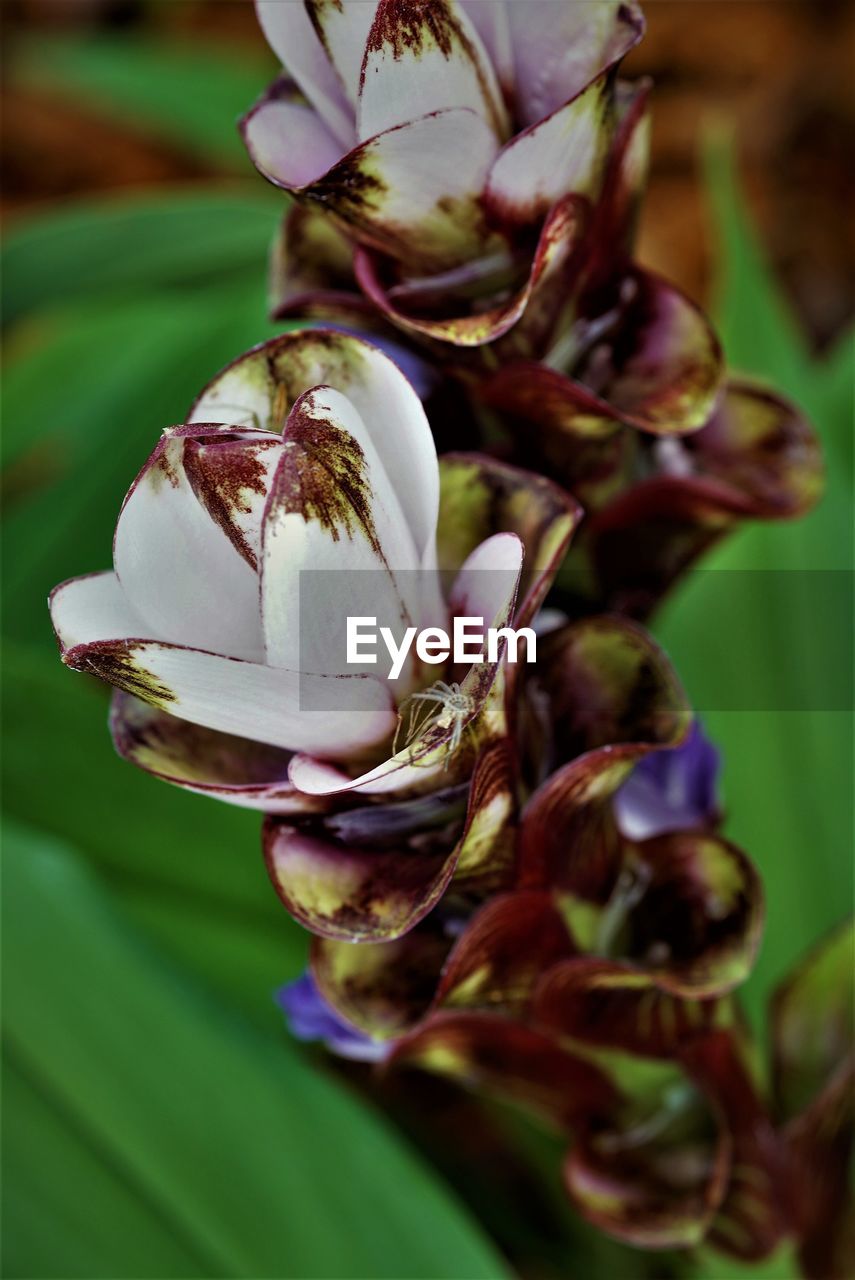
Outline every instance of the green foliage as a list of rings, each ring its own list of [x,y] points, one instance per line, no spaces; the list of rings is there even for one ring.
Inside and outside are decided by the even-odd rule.
[[[76,40],[43,35],[15,44],[11,75],[20,82],[74,99],[184,148],[201,158],[246,174],[251,168],[237,130],[237,123],[279,69],[259,35],[258,51],[236,57],[227,46],[204,41],[178,45],[144,38],[103,35]]]
[[[11,1153],[19,1155],[22,1176],[4,1180],[10,1196],[4,1245],[7,1275],[339,1276],[497,1277],[503,1270],[497,1258],[445,1193],[375,1115],[305,1063],[285,1042],[272,1043],[202,996],[184,976],[164,963],[113,907],[66,844],[16,825],[7,828],[4,867],[4,928],[8,973],[4,994],[4,1042],[12,1067]]]

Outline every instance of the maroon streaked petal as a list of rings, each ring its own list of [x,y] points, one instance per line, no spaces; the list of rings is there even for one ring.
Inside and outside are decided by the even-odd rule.
[[[637,1248],[656,1249],[692,1248],[705,1239],[726,1190],[731,1161],[731,1136],[697,1095],[687,1096],[682,1110],[669,1117],[667,1097],[661,1101],[658,1114],[650,1102],[634,1121],[626,1120],[623,1127],[584,1132],[571,1149],[564,1167],[565,1185],[573,1203],[588,1221],[611,1236]],[[675,1090],[687,1087],[676,1083]]]
[[[379,134],[349,153],[316,182],[296,194],[321,203],[334,214],[348,234],[360,243],[406,263],[409,270],[432,272],[451,268],[482,254],[502,250],[505,244],[487,228],[479,201],[495,148],[492,132],[472,111],[451,109],[427,115]]]
[[[618,877],[623,857],[623,843],[611,814],[610,799],[645,751],[644,747],[621,745],[593,752],[557,771],[534,794],[522,814],[520,832],[520,885],[524,888],[555,888],[557,892],[604,906]]]
[[[315,293],[323,295],[356,288],[352,272],[352,246],[334,222],[319,208],[308,205],[294,205],[283,218],[272,248],[269,291],[269,304],[275,316],[279,310]]]
[[[491,727],[481,731],[488,743],[479,753],[472,774],[467,810],[466,826],[454,874],[454,887],[465,892],[495,891],[509,883],[513,875],[515,863],[516,815],[513,762],[508,742],[502,737],[490,742]]]
[[[448,957],[436,995],[437,1004],[448,1007],[489,1009],[512,1013],[522,1012],[526,1007],[539,976],[574,950],[566,925],[549,894],[533,891],[500,894],[485,905],[474,915]]]
[[[336,843],[327,835],[269,819],[263,829],[264,856],[273,887],[291,915],[313,933],[344,942],[377,943],[399,938],[415,926],[435,906],[451,879],[457,855],[456,848],[424,854],[405,847],[389,850]]]
[[[113,695],[109,724],[114,745],[119,755],[147,772],[184,789],[218,798],[228,803],[269,813],[296,813],[317,811],[322,802],[299,794],[289,783],[287,773],[291,753],[253,740],[218,732],[181,720],[118,689]]]
[[[381,942],[401,937],[417,925],[437,904],[457,871],[465,888],[507,878],[513,850],[511,824],[513,812],[508,785],[508,761],[503,743],[498,742],[481,751],[473,771],[464,820],[455,805],[449,810],[448,823],[438,829],[434,821],[425,831],[424,806],[431,804],[429,795],[403,802],[414,815],[411,829],[399,824],[400,807],[396,805],[393,835],[384,834],[382,814],[358,841],[345,814],[317,827],[269,822],[264,831],[265,860],[275,889],[290,912],[313,933],[340,941]],[[326,794],[355,790],[346,778],[339,784],[329,784]],[[427,773],[416,764],[400,770],[409,777]],[[431,782],[444,776],[441,761]],[[292,782],[303,780],[291,769]]]
[[[681,435],[698,430],[710,419],[720,391],[724,368],[721,347],[704,313],[678,289],[651,273],[634,266],[603,298],[586,302],[588,312],[578,340],[586,346],[574,361],[572,376],[600,401],[600,415],[657,435]],[[614,308],[615,316],[612,327],[597,340],[585,341],[585,333]]]
[[[537,360],[511,360],[506,362],[479,382],[476,394],[507,421],[519,456],[535,462],[575,494],[587,509],[593,504],[595,510],[623,479],[628,483],[635,442],[632,434],[615,417],[605,416],[603,402],[580,384],[566,375]]]
[[[289,414],[280,463],[272,481],[263,519],[263,546],[260,579],[262,621],[267,659],[273,666],[296,664],[301,670],[334,676],[350,673],[346,660],[345,618],[373,614],[380,625],[423,624],[422,592],[431,586],[435,597],[439,587],[418,573],[421,562],[396,492],[366,424],[348,397],[330,387],[319,387],[304,394]],[[366,668],[366,674],[386,675],[377,666]],[[312,581],[303,578],[307,570],[318,575]]]
[[[618,1098],[612,1084],[600,1069],[558,1046],[549,1036],[497,1014],[451,1011],[432,1014],[421,1026],[398,1042],[388,1060],[390,1066],[413,1066],[455,1079],[466,1086],[520,1103],[560,1126],[609,1113]]]
[[[814,948],[775,993],[771,1010],[773,1065],[776,1106],[783,1119],[790,1120],[812,1103],[849,1054],[855,1039],[855,995],[852,990],[855,971],[855,925],[851,919],[838,926]]]
[[[630,857],[639,887],[639,899],[627,915],[623,953],[646,969],[659,986],[675,995],[698,999],[723,995],[743,982],[751,972],[760,945],[764,916],[762,885],[755,867],[740,849],[719,837],[699,831],[670,833],[633,845]]]
[[[187,439],[183,459],[185,473],[193,493],[212,519],[224,532],[238,552],[252,568],[257,570],[260,548],[262,516],[273,474],[280,459],[282,447],[278,437],[258,437],[246,440],[218,441]]]
[[[793,1186],[790,1167],[782,1141],[773,1126],[766,1107],[757,1090],[735,1035],[720,1029],[704,1039],[692,1040],[685,1046],[681,1057],[689,1074],[717,1110],[731,1136],[733,1147],[731,1170],[726,1193],[709,1231],[708,1244],[745,1260],[756,1261],[768,1256],[791,1231],[794,1221]]]
[[[267,482],[268,468],[279,444],[274,437],[258,433],[226,431],[197,425],[190,433],[183,429],[165,432],[126,496],[116,527],[113,554],[115,568],[126,597],[146,623],[145,635],[164,636],[176,644],[209,649],[250,660],[262,657],[257,575],[253,566],[250,530]],[[229,482],[219,489],[211,481],[214,462],[203,469],[199,457],[234,444],[238,452],[217,478]]]
[[[585,201],[570,195],[558,203],[545,221],[527,280],[508,300],[480,310],[471,307],[461,314],[436,318],[419,314],[411,305],[418,297],[414,290],[408,295],[403,287],[396,289],[394,297],[384,276],[383,264],[369,252],[359,249],[354,256],[355,273],[363,291],[390,321],[401,328],[423,336],[463,347],[475,347],[492,342],[512,329],[529,310],[524,333],[519,339],[530,349],[545,333],[551,332],[557,316],[567,304],[569,282],[578,267],[578,250],[587,217]]]
[[[440,460],[440,512],[438,524],[438,558],[441,569],[462,564],[475,547],[496,532],[513,532],[521,538],[525,551],[515,622],[517,626],[527,625],[543,601],[582,514],[581,509],[571,496],[544,478],[481,455],[449,454]]]
[[[678,745],[688,732],[692,717],[686,697],[668,657],[650,635],[635,623],[616,617],[600,616],[573,623],[542,638],[535,678],[549,699],[555,748],[551,767],[602,747],[623,743],[644,754],[647,750]]]
[[[640,7],[634,0],[628,3],[612,0],[596,4],[557,4],[547,0],[526,0],[525,4],[508,5],[515,69],[517,112],[528,126],[550,114],[573,97],[606,69],[615,65],[642,37],[645,23]]]
[[[740,382],[729,385],[710,423],[693,435],[661,442],[657,462],[664,473],[636,484],[592,515],[586,529],[588,551],[602,599],[609,606],[644,618],[678,578],[707,550],[742,518],[774,519],[796,517],[811,507],[823,488],[823,466],[817,438],[809,423],[794,407],[773,394]]]
[[[446,108],[470,110],[478,115],[498,138],[507,131],[507,115],[493,68],[477,32],[462,9],[448,0],[431,0],[430,5],[413,5],[410,0],[380,0],[366,42],[359,87],[358,134],[364,140],[420,116]]]
[[[692,470],[726,487],[733,495],[734,510],[741,501],[743,513],[758,518],[786,518],[801,515],[814,505],[822,491],[824,472],[819,441],[813,427],[795,406],[772,392],[744,381],[730,383],[715,413],[703,430],[686,443]]]
[[[190,410],[190,420],[241,421],[281,433],[296,402],[311,389],[327,385],[348,398],[366,426],[404,513],[422,562],[435,537],[439,487],[438,465],[431,431],[419,398],[404,374],[385,353],[358,337],[338,330],[317,328],[287,333],[251,349],[226,366],[200,393]]]
[[[576,97],[542,121],[514,137],[502,150],[492,166],[485,190],[485,203],[491,218],[499,225],[515,228],[533,225],[544,217],[557,201],[570,194],[594,198],[598,191],[608,149],[612,118],[612,87],[605,74],[589,85]]]
[[[299,88],[338,139],[343,149],[354,144],[355,134],[353,111],[347,100],[341,84],[314,29],[305,5],[301,3],[283,3],[279,0],[256,0],[256,10],[260,25],[271,47]]]
[[[346,758],[375,746],[392,733],[396,720],[385,681],[349,676],[348,709],[306,710],[303,699],[318,707],[334,707],[333,691],[325,678],[267,666],[184,646],[142,639],[131,638],[80,643],[62,653],[65,665],[92,675],[179,718],[213,730],[292,751],[306,749],[323,758]]]
[[[618,82],[615,93],[615,105],[618,121],[614,134],[593,225],[589,259],[586,265],[586,279],[589,287],[595,288],[605,283],[629,262],[640,204],[648,170],[650,134],[649,100],[652,82],[649,78],[634,83]]]
[[[314,939],[311,954],[311,969],[320,993],[342,1018],[368,1035],[384,1039],[400,1036],[418,1023],[431,1005],[442,965],[450,945],[450,938],[430,917],[403,937],[385,942],[355,944],[319,937]]]
[[[531,1014],[534,1024],[553,1034],[598,1047],[620,1050],[649,1057],[674,1058],[692,1037],[707,1033],[722,1014],[717,1002],[678,998],[658,987],[652,975],[624,962],[584,956],[564,960],[544,974],[535,991]]]
[[[551,744],[542,749],[536,777],[570,759],[534,792],[522,816],[520,842],[520,874],[523,887],[557,886],[562,892],[604,905],[612,893],[624,859],[625,844],[616,827],[610,799],[642,757],[659,747],[678,745],[690,727],[691,713],[673,670],[661,650],[640,628],[617,618],[593,618],[549,634],[541,641],[539,661],[527,699],[546,698],[552,723]]]

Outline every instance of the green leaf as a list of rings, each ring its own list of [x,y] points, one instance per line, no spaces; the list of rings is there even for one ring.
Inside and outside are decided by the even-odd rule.
[[[181,1238],[155,1204],[117,1175],[110,1152],[96,1145],[76,1127],[72,1116],[36,1084],[7,1051],[3,1061],[4,1126],[3,1135],[5,1176],[3,1185],[4,1257],[9,1273],[21,1278],[54,1275],[85,1278],[114,1275],[117,1259],[133,1257],[136,1276],[206,1276],[207,1266]]]
[[[136,1221],[153,1209],[177,1249],[198,1260],[190,1274],[293,1277],[365,1276],[498,1277],[504,1267],[460,1209],[376,1115],[308,1065],[285,1043],[276,1047],[202,998],[188,981],[152,954],[111,906],[66,845],[14,825],[6,831],[3,906],[7,970],[3,1012],[5,1041],[25,1091],[39,1096],[33,1112],[51,1109],[87,1150],[75,1161],[81,1177],[100,1162],[96,1184],[107,1176]],[[57,1199],[70,1219],[81,1218],[86,1232],[69,1246],[78,1256],[86,1238],[95,1240],[88,1276],[100,1257],[109,1257],[108,1276],[140,1275],[133,1239],[118,1238],[89,1179],[66,1185],[60,1164],[45,1158],[16,1189],[26,1219]],[[43,1274],[68,1275],[61,1221],[52,1218],[41,1247]],[[6,1274],[34,1273],[25,1231],[7,1238]],[[159,1274],[176,1275],[164,1239]]]
[[[201,41],[174,43],[141,37],[99,35],[78,39],[40,34],[36,37],[16,41],[11,77],[22,83],[65,95],[171,142],[185,146],[207,160],[246,172],[252,171],[236,126],[278,69],[259,32],[258,51],[242,49],[238,58],[232,50]]]
[[[123,497],[165,427],[182,422],[195,393],[228,359],[273,332],[263,318],[262,283],[254,281],[206,290],[199,296],[149,297],[121,303],[98,303],[55,316],[9,364],[4,385],[4,425],[6,506],[4,544],[7,633],[19,638],[49,641],[44,602],[51,588],[66,577],[109,566],[114,525]]]
[[[802,1280],[802,1274],[792,1245],[784,1245],[768,1258],[760,1262],[744,1262],[711,1250],[703,1250],[696,1256],[697,1268],[692,1274],[694,1280]]]
[[[245,192],[208,189],[109,199],[77,204],[67,209],[33,218],[7,236],[0,259],[4,284],[4,323],[9,324],[40,308],[108,295],[123,303],[130,295],[161,290],[189,290],[210,284],[220,285],[241,279],[257,284],[261,306],[268,248],[284,206],[280,196],[254,185]]]
[[[107,728],[107,690],[94,680],[63,668],[55,654],[8,645],[3,656],[5,745],[3,756],[4,793],[8,811],[16,818],[73,841],[105,875],[130,912],[160,944],[257,1019],[269,1022],[272,993],[281,982],[298,975],[304,965],[309,937],[283,910],[270,885],[261,856],[259,815],[171,787],[123,762],[114,752]]]

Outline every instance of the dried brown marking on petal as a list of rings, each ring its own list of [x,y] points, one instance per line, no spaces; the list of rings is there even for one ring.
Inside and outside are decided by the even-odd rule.
[[[477,77],[482,96],[490,111],[491,121],[497,132],[501,132],[501,122],[497,115],[493,97],[478,53],[470,38],[445,0],[389,0],[379,5],[366,42],[366,55],[360,75],[360,93],[363,88],[369,54],[389,49],[397,62],[407,53],[417,59],[426,51],[436,48],[448,61],[457,47],[468,57]]]
[[[193,724],[166,713],[158,714],[148,703],[132,699],[119,699],[114,705],[111,723],[114,740],[121,754],[156,772],[166,772],[185,781],[232,786],[288,786],[287,769],[292,753],[286,750]]]
[[[276,508],[289,513],[298,513],[308,520],[317,519],[337,542],[343,531],[351,541],[359,528],[378,558],[384,559],[372,514],[371,489],[367,478],[364,452],[356,440],[333,421],[312,416],[304,407],[291,412],[285,448],[290,450],[289,466],[282,468],[275,499]]]
[[[177,701],[176,694],[136,660],[135,653],[138,646],[120,642],[103,642],[89,645],[76,660],[72,652],[65,661],[76,669],[92,674],[112,685],[161,709],[166,709],[169,704]]]
[[[272,344],[266,355],[267,370],[271,389],[271,428],[280,433],[285,426],[289,413],[300,396],[317,385],[329,385],[345,392],[348,385],[355,382],[363,384],[366,376],[364,352],[360,349],[359,342],[349,335],[333,331],[314,329],[298,335],[299,340]]]
[[[324,11],[332,9],[339,13],[344,12],[343,0],[305,0],[305,7],[316,34],[328,57],[332,58],[326,32],[323,22]]]
[[[164,480],[169,483],[171,487],[178,488],[180,483],[179,469],[182,459],[184,448],[183,439],[167,436],[163,441],[158,455],[152,464],[145,478],[153,491],[158,493]]]
[[[253,508],[249,495],[265,496],[267,489],[267,474],[262,455],[267,449],[280,446],[277,438],[249,443],[242,447],[215,444],[205,445],[190,444],[185,450],[184,467],[193,493],[214,521],[223,531],[239,553],[253,569],[257,569],[257,559],[244,531],[235,517],[239,514],[249,514]]]
[[[329,205],[333,207],[338,218],[346,223],[359,223],[366,211],[375,208],[388,188],[386,183],[378,174],[367,167],[364,152],[357,151],[346,156],[311,186],[311,194],[305,197],[324,206]]]

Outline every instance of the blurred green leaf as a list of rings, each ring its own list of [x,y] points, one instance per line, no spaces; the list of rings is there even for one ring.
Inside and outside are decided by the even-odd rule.
[[[26,85],[68,96],[184,147],[208,161],[247,173],[253,172],[237,130],[237,124],[278,69],[259,32],[257,51],[243,47],[238,58],[229,47],[203,41],[176,43],[131,36],[89,35],[81,39],[40,34],[18,40],[13,48],[11,77]]]
[[[89,304],[55,316],[7,368],[4,390],[5,499],[4,550],[7,633],[22,639],[51,640],[45,612],[46,595],[57,582],[80,573],[109,566],[113,531],[123,496],[165,427],[181,422],[195,394],[225,362],[274,331],[264,320],[262,281],[206,289],[200,296],[155,297]]]
[[[268,248],[284,206],[283,199],[260,184],[246,190],[200,189],[76,204],[68,209],[33,218],[7,235],[0,259],[2,273],[4,322],[10,324],[37,309],[108,295],[123,303],[131,295],[225,285],[241,279],[258,287],[261,306]],[[169,295],[164,295],[161,304],[166,311]]]
[[[762,1023],[767,995],[807,948],[851,907],[852,898],[852,809],[853,743],[851,706],[829,700],[824,708],[796,710],[806,669],[837,671],[826,686],[846,689],[851,616],[852,520],[851,425],[853,365],[848,339],[830,358],[814,361],[761,251],[738,190],[730,149],[718,137],[706,151],[706,171],[718,247],[717,318],[730,366],[768,381],[800,403],[812,417],[824,446],[828,468],[827,490],[814,513],[793,523],[747,524],[712,553],[667,604],[655,627],[723,755],[727,833],[750,853],[762,871],[767,904],[766,936],[758,965],[745,991],[751,1013]],[[767,710],[726,710],[704,704],[711,668],[739,689],[739,668],[752,652],[757,683],[747,704]],[[740,643],[718,644],[714,623],[723,594],[714,569],[732,575],[724,590],[738,605]],[[815,606],[823,584],[810,571],[841,570],[826,582],[839,593],[820,610]],[[763,573],[762,590],[754,590],[748,571]]]
[[[4,1145],[3,1215],[6,1234],[4,1250],[7,1273],[23,1278],[49,1276],[90,1278],[115,1275],[117,1260],[133,1258],[132,1273],[136,1276],[209,1276],[207,1265],[174,1229],[159,1208],[116,1173],[111,1156],[78,1131],[67,1111],[33,1082],[7,1051],[3,1057]]]
[[[67,847],[24,828],[7,829],[4,856],[4,938],[8,959],[3,1007],[4,1039],[23,1092],[38,1095],[33,1111],[52,1111],[72,1137],[59,1136],[54,1151],[83,1142],[71,1160],[79,1179],[66,1184],[61,1161],[45,1158],[15,1190],[22,1226],[7,1217],[5,1274],[35,1274],[30,1245],[35,1215],[57,1199],[66,1215],[43,1230],[40,1253],[43,1275],[67,1275],[67,1263],[93,1242],[85,1274],[140,1275],[133,1239],[117,1238],[116,1222],[103,1222],[104,1202],[95,1194],[108,1174],[132,1231],[153,1211],[162,1223],[161,1250],[149,1245],[146,1274],[174,1275],[175,1254],[190,1255],[190,1274],[286,1277],[497,1277],[505,1273],[500,1261],[452,1199],[374,1114],[305,1063],[285,1043],[276,1048],[202,998],[187,981],[149,952],[93,883]]]
[[[696,1257],[697,1268],[693,1273],[693,1280],[802,1280],[802,1273],[791,1245],[785,1245],[777,1250],[768,1258],[760,1262],[742,1262],[711,1250],[703,1250]]]
[[[98,867],[130,911],[160,944],[257,1018],[270,1022],[272,992],[280,983],[299,974],[305,962],[308,935],[287,915],[270,887],[260,850],[260,815],[179,790],[138,771],[115,755],[107,728],[107,691],[96,681],[62,667],[56,653],[6,645],[3,664],[6,749],[3,754],[3,788],[7,811],[18,819],[72,840]]]

